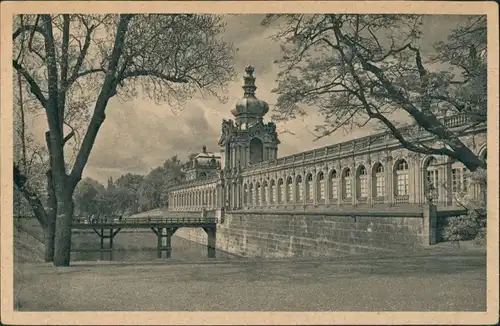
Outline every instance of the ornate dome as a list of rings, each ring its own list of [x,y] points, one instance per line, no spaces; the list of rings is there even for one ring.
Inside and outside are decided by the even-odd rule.
[[[263,117],[269,110],[269,105],[264,101],[257,99],[255,95],[255,91],[257,88],[255,85],[255,77],[253,76],[254,68],[251,66],[247,66],[245,70],[247,74],[244,78],[244,97],[237,101],[235,108],[230,112],[236,117],[242,116],[257,117]]]

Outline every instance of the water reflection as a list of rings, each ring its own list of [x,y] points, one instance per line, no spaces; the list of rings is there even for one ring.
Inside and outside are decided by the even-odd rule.
[[[115,238],[113,256],[113,261],[146,261],[157,260],[156,237],[150,230],[150,233],[140,232],[133,234],[121,235],[127,238],[126,243],[119,238],[120,234]],[[73,234],[72,239],[73,240],[71,258],[72,261],[88,261],[109,260],[110,256],[110,252],[104,252],[101,260],[100,244],[100,240],[97,235],[85,234]],[[207,249],[206,245],[199,244],[174,235],[171,240],[172,248],[171,259],[176,260],[189,261],[208,260],[207,255]],[[217,260],[238,259],[238,256],[222,251],[216,249],[216,254]],[[77,250],[79,249],[91,249],[96,250],[91,252],[82,252]],[[166,260],[166,253],[164,250],[161,259]],[[106,238],[104,245],[108,249],[108,243]]]

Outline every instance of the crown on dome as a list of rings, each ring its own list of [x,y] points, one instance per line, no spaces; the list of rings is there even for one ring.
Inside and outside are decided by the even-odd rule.
[[[244,76],[244,86],[243,84],[244,95],[241,99],[236,102],[235,108],[231,112],[236,118],[245,116],[247,117],[262,118],[269,110],[269,105],[264,101],[262,101],[256,98],[255,93],[257,88],[255,85],[255,78],[253,75],[255,68],[250,65],[245,68],[246,76]]]

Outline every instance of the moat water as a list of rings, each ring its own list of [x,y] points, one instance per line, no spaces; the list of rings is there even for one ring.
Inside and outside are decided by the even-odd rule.
[[[121,233],[116,236],[114,240],[112,259],[114,261],[148,261],[160,259],[157,255],[156,243],[157,239],[155,234],[151,231],[142,230],[134,234]],[[97,261],[101,260],[110,261],[110,252],[100,252],[100,238],[95,234],[85,233],[87,234],[73,234],[72,238],[73,240],[71,261]],[[171,239],[171,244],[172,248],[171,255],[171,260],[182,261],[196,261],[209,260],[207,246],[174,235]],[[216,250],[216,260],[238,259],[238,256],[222,251]],[[166,259],[166,252],[163,250],[161,259]],[[104,247],[108,248],[108,240],[105,239]],[[91,249],[94,251],[78,251],[81,249]]]

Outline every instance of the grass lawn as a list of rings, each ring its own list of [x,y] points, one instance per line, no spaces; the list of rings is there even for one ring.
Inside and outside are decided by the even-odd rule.
[[[136,263],[78,262],[69,268],[57,268],[45,263],[21,263],[16,266],[16,288],[21,311],[292,311],[486,311],[486,256],[484,250],[430,250],[410,254],[360,255],[320,259],[285,260],[239,260],[221,259],[214,261],[156,261]]]

